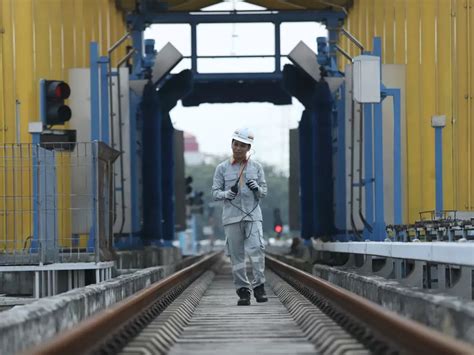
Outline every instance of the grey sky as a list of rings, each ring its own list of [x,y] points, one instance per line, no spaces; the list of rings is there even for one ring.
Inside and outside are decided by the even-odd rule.
[[[230,154],[230,136],[236,128],[247,126],[255,132],[255,157],[259,160],[276,166],[282,171],[288,174],[288,129],[297,127],[303,107],[297,100],[293,99],[293,105],[277,106],[267,103],[204,104],[197,107],[182,107],[181,102],[170,112],[175,127],[196,135],[201,152],[219,155]],[[274,53],[273,24],[202,24],[197,27],[198,45],[198,55],[229,55],[238,54],[266,55]],[[251,59],[202,59],[198,61],[198,72],[270,72],[274,70],[273,58],[253,58]],[[316,23],[283,23],[281,29],[281,49],[283,54],[288,54],[301,39],[316,52],[316,37],[326,36],[326,28]],[[190,28],[186,25],[155,25],[145,30],[145,38],[153,38],[156,42],[156,49],[160,49],[169,41],[185,56],[190,55]],[[210,10],[253,10],[262,8],[240,1],[226,1],[208,8]],[[176,67],[174,72],[190,67],[190,60],[184,60]],[[281,65],[289,63],[285,58]]]

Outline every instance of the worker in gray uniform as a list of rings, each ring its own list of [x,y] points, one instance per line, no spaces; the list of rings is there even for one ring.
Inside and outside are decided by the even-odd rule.
[[[264,268],[264,249],[262,225],[262,215],[259,203],[260,199],[267,195],[267,186],[262,165],[256,161],[250,158],[249,152],[254,140],[254,134],[246,127],[235,131],[232,136],[231,146],[233,154],[231,158],[220,163],[216,168],[213,181],[212,192],[214,200],[224,200],[224,205],[222,217],[226,240],[226,247],[231,259],[234,284],[239,297],[238,305],[250,305],[251,291],[252,287],[257,302],[267,302],[264,286],[265,281]],[[248,254],[252,265],[253,279],[251,284],[248,279],[246,272],[246,254]]]

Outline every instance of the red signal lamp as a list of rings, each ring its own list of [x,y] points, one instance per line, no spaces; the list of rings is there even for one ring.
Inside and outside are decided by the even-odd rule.
[[[70,89],[69,85],[64,82],[58,82],[54,89],[54,96],[58,99],[65,99],[69,98],[71,92]]]
[[[281,233],[283,229],[282,225],[275,225],[274,230],[276,233]]]
[[[70,107],[63,102],[70,97],[71,91],[70,86],[66,82],[58,80],[44,80],[44,101],[43,105],[44,109],[44,123],[47,125],[53,125],[64,124],[69,121],[72,115]]]

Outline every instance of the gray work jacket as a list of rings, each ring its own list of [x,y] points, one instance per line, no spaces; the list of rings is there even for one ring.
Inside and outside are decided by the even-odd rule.
[[[261,164],[254,160],[249,160],[242,174],[241,181],[239,184],[239,190],[236,197],[231,201],[225,198],[225,191],[229,190],[235,183],[239,175],[241,164],[236,163],[232,164],[232,159],[227,159],[219,164],[216,168],[213,181],[212,190],[212,195],[215,200],[224,200],[224,205],[222,217],[223,225],[226,225],[239,222],[242,220],[252,221],[262,221],[262,215],[260,207],[258,203],[260,198],[266,197],[267,192],[267,185],[265,179],[264,172]],[[258,183],[259,187],[258,191],[254,192],[249,189],[245,183],[253,179]],[[252,210],[254,211],[246,216]]]

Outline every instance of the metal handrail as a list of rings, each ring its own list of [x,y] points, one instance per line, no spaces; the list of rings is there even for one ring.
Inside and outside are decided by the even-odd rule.
[[[122,126],[123,122],[122,121],[121,98],[121,88],[120,71],[120,67],[136,52],[135,48],[128,53],[118,62],[117,67],[117,82],[118,104],[118,109],[119,131],[119,150],[121,153],[119,158],[120,164],[121,198],[121,205],[122,215],[121,226],[119,231],[119,235],[122,234],[125,223],[126,218],[125,209],[125,197],[124,184],[125,180],[124,177],[123,154],[123,145]]]
[[[352,34],[345,29],[343,28],[342,27],[340,31],[343,33],[341,34],[343,34],[362,51],[364,51],[364,48],[361,42],[355,38]]]
[[[111,55],[122,43],[130,37],[131,33],[127,32],[108,49],[108,71],[109,91],[110,113],[111,147],[114,148],[114,128],[113,119],[114,115],[113,102],[113,92],[112,85],[113,87],[112,76],[112,59]],[[122,208],[122,212],[125,208],[124,204],[123,183],[124,176],[123,175],[123,168],[121,169],[121,173],[120,180],[122,183],[122,202],[121,200]],[[115,198],[115,187],[113,192],[114,199],[113,203],[114,215],[114,223],[116,222],[117,216]],[[120,159],[121,167],[123,167],[123,159],[121,153]],[[125,214],[123,212],[122,220],[124,225]],[[121,104],[119,95],[119,97],[119,111]],[[122,147],[120,147],[120,152],[122,152]],[[121,130],[121,127],[118,128]],[[121,231],[123,227],[122,225]]]

